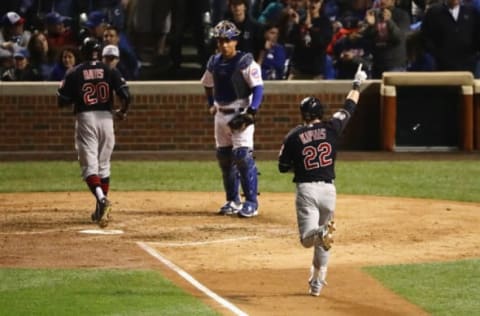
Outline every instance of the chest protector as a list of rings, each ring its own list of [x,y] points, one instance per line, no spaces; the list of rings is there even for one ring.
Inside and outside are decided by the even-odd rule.
[[[214,99],[220,104],[225,104],[230,103],[238,99],[248,98],[252,92],[248,84],[244,78],[241,71],[249,66],[253,62],[253,57],[250,53],[239,52],[231,59],[227,60],[223,58],[221,54],[212,55],[207,65],[207,69],[213,74],[214,84]]]

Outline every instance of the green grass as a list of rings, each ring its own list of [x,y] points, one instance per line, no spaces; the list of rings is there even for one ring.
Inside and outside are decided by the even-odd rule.
[[[476,202],[480,202],[480,191],[471,189],[480,186],[480,164],[476,161],[387,161],[365,162],[339,162],[337,170],[337,183],[338,192],[350,194],[375,195],[439,199]]]
[[[360,162],[342,161],[337,162],[337,191],[342,194],[351,194],[411,197],[480,202],[480,192],[471,188],[480,188],[480,164],[476,161],[465,160],[465,161],[385,161]],[[112,191],[222,191],[221,174],[215,161],[202,162],[194,161],[113,161],[112,166]],[[85,185],[81,180],[78,162],[54,161],[50,162],[0,162],[0,192],[82,191],[86,189]],[[260,191],[267,192],[291,192],[295,189],[291,181],[293,174],[279,174],[276,161],[259,161],[258,166],[261,173],[259,181]]]
[[[158,272],[138,270],[56,270],[2,269],[0,273],[0,315],[50,316],[55,315],[156,315],[220,315],[207,306],[178,288],[161,276]]]
[[[480,260],[465,260],[454,262],[423,264],[368,267],[363,268],[369,273],[378,279],[384,284],[395,292],[406,298],[413,303],[421,307],[433,315],[438,316],[446,316],[450,315],[461,316],[465,316],[480,315]]]

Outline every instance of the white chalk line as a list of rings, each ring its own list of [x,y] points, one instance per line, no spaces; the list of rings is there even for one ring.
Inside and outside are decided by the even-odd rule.
[[[241,316],[248,316],[248,314],[244,312],[234,305],[225,299],[221,297],[203,285],[185,271],[167,259],[153,248],[143,242],[137,242],[137,245],[166,266],[178,274],[191,284],[196,288],[215,301],[232,312],[236,315]]]
[[[80,230],[86,226],[78,226],[76,227],[63,228],[55,229],[35,230],[29,231],[18,231],[4,232],[0,232],[0,235],[28,235],[43,234],[56,233],[69,232],[76,231]]]
[[[169,243],[167,242],[151,242],[149,243],[157,246],[168,247],[178,247],[195,246],[199,246],[212,244],[221,243],[236,242],[244,240],[249,240],[258,239],[261,237],[252,237],[247,236],[247,237],[230,238],[226,239],[214,240],[209,241],[193,242]]]

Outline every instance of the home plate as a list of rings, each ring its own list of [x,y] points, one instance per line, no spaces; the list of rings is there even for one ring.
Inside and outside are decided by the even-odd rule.
[[[121,234],[125,233],[121,230],[113,230],[95,229],[86,229],[88,230],[83,230],[79,231],[79,233],[88,234],[107,235],[114,235]]]

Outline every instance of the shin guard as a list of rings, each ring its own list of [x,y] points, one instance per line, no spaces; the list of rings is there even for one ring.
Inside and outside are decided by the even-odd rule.
[[[226,193],[226,200],[231,201],[240,202],[239,191],[239,177],[237,169],[233,162],[232,155],[232,147],[218,147],[216,154],[220,169],[221,169],[224,189]]]
[[[253,150],[247,147],[241,147],[233,150],[233,155],[234,163],[236,166],[240,175],[240,180],[245,197],[246,201],[252,202],[258,208],[258,202],[257,198],[258,190],[258,174],[257,169],[253,155]]]

